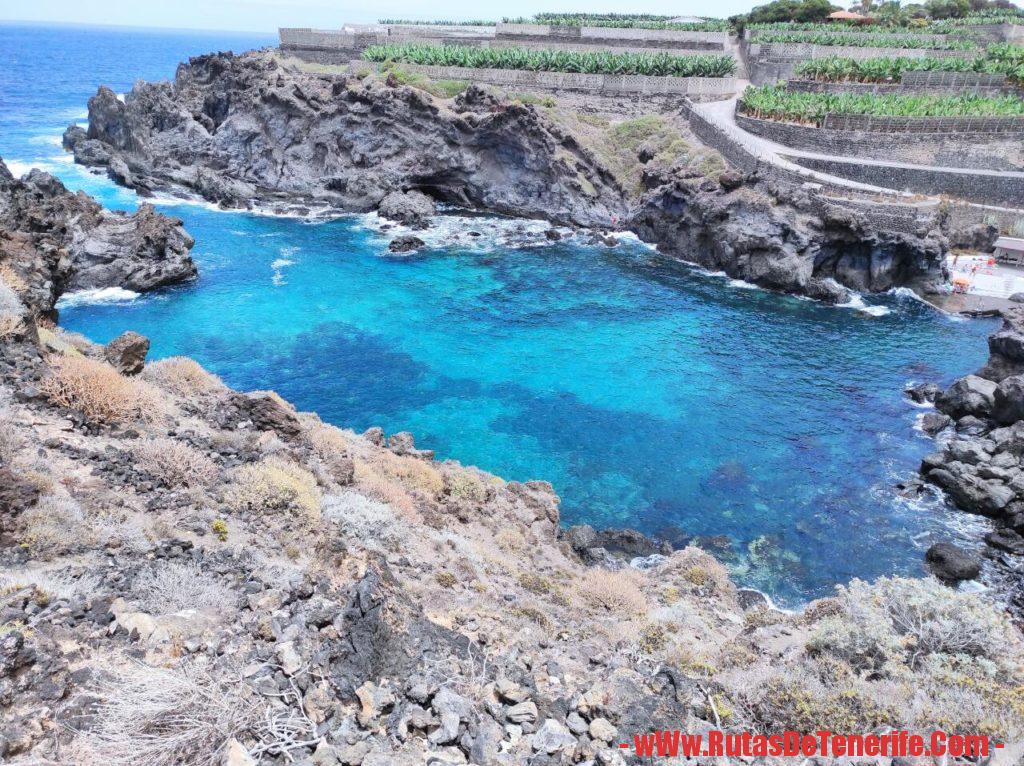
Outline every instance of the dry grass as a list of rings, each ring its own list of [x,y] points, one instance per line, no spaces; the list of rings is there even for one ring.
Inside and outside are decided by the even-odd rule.
[[[219,378],[208,372],[197,362],[189,358],[178,356],[156,361],[146,365],[141,377],[162,389],[183,397],[223,390],[227,388]]]
[[[592,606],[611,612],[619,614],[624,618],[645,615],[648,609],[647,600],[641,588],[642,576],[630,569],[615,571],[594,568],[587,571],[578,583],[577,590],[580,597]]]
[[[137,463],[137,467],[171,487],[207,487],[214,483],[221,473],[218,466],[211,458],[185,443],[169,438],[156,438],[141,441],[132,446],[131,451]]]
[[[702,549],[693,546],[689,546],[682,550],[676,551],[656,570],[659,578],[666,584],[676,588],[682,592],[706,596],[715,595],[731,599],[735,598],[736,589],[726,568],[714,557]]]
[[[354,491],[347,490],[324,498],[324,515],[339,526],[344,536],[351,541],[372,549],[384,548],[389,549],[396,545],[402,538],[402,531],[392,507]]]
[[[176,766],[181,763],[196,766],[220,766],[227,741],[258,726],[263,712],[246,693],[247,686],[237,678],[226,679],[215,676],[211,670],[195,664],[185,664],[172,668],[153,667],[139,662],[127,662],[120,666],[99,669],[98,677],[103,679],[91,693],[98,700],[95,717],[88,730],[79,732],[73,743],[70,762],[93,766]]]
[[[289,461],[274,456],[257,463],[243,466],[234,471],[231,486],[226,494],[225,502],[234,512],[251,511],[259,512],[294,511],[308,522],[316,522],[321,516],[321,498],[315,477],[308,471]]]
[[[51,403],[59,407],[81,412],[89,422],[99,425],[117,424],[141,420],[153,420],[163,407],[159,395],[151,386],[136,379],[123,376],[108,364],[80,356],[63,356],[52,361],[50,371],[40,384],[41,391]]]

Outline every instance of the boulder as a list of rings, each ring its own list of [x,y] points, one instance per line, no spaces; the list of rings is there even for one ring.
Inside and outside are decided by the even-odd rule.
[[[383,198],[378,207],[378,213],[385,218],[416,228],[427,228],[431,219],[436,213],[436,206],[432,198],[418,191],[412,190],[405,192],[392,192]]]
[[[941,412],[925,412],[920,419],[920,426],[922,431],[930,436],[934,436],[952,423],[952,419]]]
[[[925,555],[925,561],[928,569],[940,579],[947,581],[972,580],[979,576],[981,569],[981,559],[975,554],[951,543],[941,542],[933,545],[928,549]]]
[[[532,743],[533,748],[536,752],[551,754],[558,752],[569,754],[575,750],[576,744],[576,739],[564,724],[549,718],[542,725],[533,736]]]
[[[982,479],[968,466],[954,461],[941,467],[930,470],[926,475],[926,479],[946,491],[956,505],[966,511],[977,514],[992,517],[999,516],[1014,498],[1015,492],[1004,483],[994,479],[988,480]]]
[[[257,430],[272,431],[286,441],[295,440],[302,432],[302,428],[293,410],[279,395],[269,391],[256,391],[247,393],[232,393],[230,402],[238,410],[238,416],[241,421],[250,421]]]
[[[425,246],[426,243],[418,237],[411,235],[405,235],[394,238],[389,244],[389,251],[395,253],[405,253],[414,251]]]
[[[1001,424],[1008,425],[1024,419],[1024,375],[1015,375],[1004,378],[994,391],[994,402],[992,410],[992,417]]]
[[[979,417],[988,416],[994,404],[994,396],[997,386],[995,382],[980,377],[976,375],[968,375],[959,379],[940,395],[936,398],[935,403],[938,410],[956,419],[969,415]]]
[[[732,191],[740,187],[743,183],[743,177],[735,171],[728,170],[721,173],[718,178],[718,181],[721,187],[727,192]]]
[[[127,331],[109,342],[104,348],[103,355],[107,362],[124,375],[136,375],[143,370],[150,345],[149,339],[138,333],[131,331]]]
[[[906,387],[905,394],[913,401],[920,404],[933,403],[942,392],[940,387],[934,383],[925,383]]]
[[[1024,556],[1024,538],[1020,534],[1009,528],[1000,528],[988,533],[985,537],[985,541],[991,546],[1014,555]]]

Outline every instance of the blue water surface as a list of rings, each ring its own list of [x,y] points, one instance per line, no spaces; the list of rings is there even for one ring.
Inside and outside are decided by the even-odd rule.
[[[451,217],[427,237],[432,247],[412,257],[390,257],[375,216],[315,221],[221,212],[196,204],[160,203],[162,211],[182,218],[197,241],[194,253],[202,274],[194,284],[125,302],[74,302],[62,311],[62,324],[103,342],[129,328],[150,336],[155,358],[182,353],[196,358],[236,388],[270,388],[332,422],[359,430],[374,425],[415,432],[418,445],[511,479],[549,479],[562,497],[563,521],[698,536],[732,565],[739,579],[793,605],[854,577],[920,572],[922,549],[937,537],[964,534],[964,519],[935,501],[906,502],[892,485],[911,476],[932,443],[913,430],[917,410],[900,395],[907,381],[948,381],[981,365],[992,322],[953,320],[903,294],[868,298],[878,315],[757,291],[667,259],[633,240],[611,249],[576,242],[516,244],[516,222]],[[210,50],[240,50],[273,42],[253,37],[0,25],[0,153],[19,172],[38,165],[113,207],[134,208],[135,196],[68,162],[58,145],[67,123],[83,120],[86,100],[102,82],[123,93],[135,79],[169,79],[179,59]]]

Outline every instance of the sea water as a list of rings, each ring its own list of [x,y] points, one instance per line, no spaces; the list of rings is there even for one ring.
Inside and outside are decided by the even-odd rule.
[[[910,381],[949,381],[980,366],[993,322],[946,317],[904,292],[859,298],[846,307],[830,307],[761,290],[672,260],[628,236],[612,249],[573,237],[551,244],[541,223],[451,214],[424,235],[429,246],[408,257],[388,254],[389,230],[373,215],[310,220],[217,211],[210,206],[157,200],[161,212],[181,218],[196,240],[197,282],[142,297],[116,289],[71,296],[62,303],[61,323],[102,343],[130,328],[152,339],[152,356],[191,355],[238,389],[275,389],[298,406],[344,427],[413,431],[417,445],[512,480],[545,479],[562,497],[562,523],[633,527],[682,539],[694,537],[729,563],[740,581],[791,605],[829,592],[836,583],[894,573],[920,574],[923,549],[938,538],[974,538],[973,519],[948,509],[938,499],[904,500],[893,486],[911,477],[932,443],[914,428],[920,412],[901,393]],[[58,139],[66,124],[84,121],[86,100],[102,82],[123,93],[135,79],[170,79],[179,60],[208,50],[242,50],[274,42],[251,37],[97,29],[0,26],[0,153],[17,173],[39,166],[114,208],[132,209],[136,196],[69,162]]]

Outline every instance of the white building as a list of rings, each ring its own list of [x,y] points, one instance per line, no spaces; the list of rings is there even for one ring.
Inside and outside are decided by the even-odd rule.
[[[1019,238],[1004,236],[1000,236],[995,243],[994,256],[997,261],[1013,265],[1024,265],[1024,238]]]

